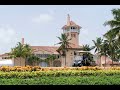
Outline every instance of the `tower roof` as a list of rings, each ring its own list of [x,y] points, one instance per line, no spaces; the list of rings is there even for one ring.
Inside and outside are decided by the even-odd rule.
[[[69,28],[67,27],[74,26],[78,28],[78,29],[82,28],[74,22],[70,20],[70,15],[68,13],[67,20],[67,24],[62,27],[62,29]]]

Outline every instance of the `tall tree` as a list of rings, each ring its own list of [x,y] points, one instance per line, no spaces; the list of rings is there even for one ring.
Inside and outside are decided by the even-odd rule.
[[[113,9],[111,10],[113,15],[113,20],[106,21],[104,24],[106,27],[106,25],[110,26],[110,30],[105,34],[112,34],[114,39],[115,37],[119,42],[120,40],[120,9]]]
[[[65,34],[61,34],[61,35],[62,36],[57,38],[61,41],[60,42],[56,44],[60,44],[60,46],[57,51],[61,54],[60,55],[64,56],[65,58],[65,67],[66,65],[66,52],[69,50],[67,49],[71,47],[70,44],[72,43],[68,42],[72,39],[71,38],[67,38],[69,37]]]
[[[100,51],[101,53],[101,46],[103,41],[104,40],[100,37],[95,40],[97,41],[93,40],[92,40],[94,44],[95,51],[94,52],[98,54],[100,58],[100,66],[102,66],[101,55]]]
[[[26,44],[24,45],[19,42],[18,42],[17,46],[14,48],[12,48],[10,55],[11,57],[16,58],[20,58],[20,64],[21,66],[21,61],[23,57],[25,60],[25,61],[26,62],[26,58],[27,59],[29,55],[31,55],[32,52],[30,51],[32,51],[29,45]],[[27,64],[25,63],[25,65]]]
[[[106,26],[110,26],[110,29],[107,33],[106,32],[104,36],[107,37],[109,37],[109,39],[107,38],[108,39],[110,43],[108,44],[110,44],[109,47],[110,50],[109,51],[110,54],[108,55],[111,57],[112,61],[113,64],[113,61],[119,60],[120,51],[119,53],[120,44],[119,41],[120,43],[120,9],[113,9],[111,10],[113,17],[113,19],[105,22],[104,25]]]
[[[93,55],[89,52],[96,47],[93,46],[91,47],[87,44],[85,45],[83,45],[83,50],[85,51],[89,51],[87,52],[86,52],[82,55],[86,57],[86,59],[82,62],[85,63],[85,65],[90,65],[90,62],[94,61],[93,60]],[[87,64],[87,62],[88,62],[88,63]]]
[[[113,34],[109,33],[110,34],[105,34],[104,36],[106,39],[107,44],[108,42],[108,55],[112,60],[112,64],[113,66],[113,61],[115,61],[117,52],[115,51],[118,50],[118,46],[116,45],[118,45],[116,41],[117,40],[112,37],[114,37]]]
[[[108,44],[107,40],[104,40],[101,46],[101,49],[100,54],[103,56],[105,56],[105,67],[106,65],[106,58],[108,55],[109,48],[109,44]]]
[[[30,55],[31,57],[32,51],[31,47],[27,44],[26,43],[23,47],[23,56],[25,59],[25,65],[26,67],[26,62],[28,59]]]

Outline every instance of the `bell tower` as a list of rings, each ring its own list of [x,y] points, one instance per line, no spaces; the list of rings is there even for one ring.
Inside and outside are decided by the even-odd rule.
[[[72,44],[70,46],[73,48],[79,48],[79,35],[81,27],[74,22],[70,20],[70,16],[68,13],[67,18],[67,24],[62,27],[63,31],[63,33],[64,33],[69,37],[67,38],[71,38],[71,40],[69,42]]]

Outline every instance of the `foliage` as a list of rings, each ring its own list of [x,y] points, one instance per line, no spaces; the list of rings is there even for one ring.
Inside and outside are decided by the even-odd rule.
[[[86,45],[83,45],[83,49],[84,51],[88,51],[89,52],[85,52],[83,55],[83,61],[82,62],[83,66],[90,66],[92,61],[93,61],[93,54],[90,53],[91,50],[95,48],[94,46],[90,47],[87,43]]]
[[[60,46],[57,51],[58,51],[60,55],[65,56],[65,67],[66,65],[66,53],[68,49],[68,48],[72,47],[69,45],[73,44],[69,42],[71,39],[72,38],[67,38],[69,37],[65,34],[61,34],[61,35],[62,36],[57,38],[61,41],[60,42],[56,44],[60,44]]]
[[[10,54],[11,56],[15,58],[20,57],[26,58],[28,56],[32,53],[32,51],[29,45],[27,44],[24,45],[19,42],[18,42],[17,46],[14,48],[12,48],[12,50]]]
[[[35,55],[33,54],[31,54],[27,59],[29,63],[35,65],[33,64],[41,61],[43,60],[41,59]]]
[[[98,54],[101,50],[101,46],[103,39],[100,37],[95,40],[97,41],[93,40],[92,40],[94,44],[95,52],[96,53],[97,52]]]
[[[95,68],[91,68],[87,67],[89,68],[84,67],[84,69],[83,67],[81,71],[81,68],[77,68],[77,70],[73,69],[75,70],[68,70],[70,69],[66,70],[57,70],[43,69],[45,70],[41,69],[37,71],[20,71],[22,72],[16,71],[5,72],[1,71],[0,74],[0,78],[7,78],[5,79],[12,78],[22,78],[20,79],[25,78],[23,79],[27,78],[25,79],[30,78],[37,78],[45,76],[50,77],[57,77],[66,76],[66,77],[70,76],[68,77],[73,76],[96,76],[94,77],[101,76],[107,76],[120,75],[120,67],[119,69],[117,68],[119,70],[114,70],[115,68],[114,69],[112,68],[108,70],[102,70],[99,68],[93,67]]]
[[[45,60],[46,62],[53,61],[58,58],[55,56],[57,55],[52,54],[54,55],[49,55]]]
[[[120,43],[120,9],[113,9],[111,10],[113,17],[113,19],[105,22],[104,25],[106,26],[110,26],[110,30],[106,33],[105,32],[104,36],[107,40],[105,41],[108,42],[109,46],[108,47],[109,50],[106,50],[109,52],[107,53],[108,55],[112,60],[113,61],[118,61],[120,57],[120,52],[119,51],[120,45],[119,41]]]
[[[113,38],[117,38],[118,42],[120,39],[120,32],[119,34],[120,30],[120,9],[112,9],[111,11],[113,15],[113,20],[106,21],[104,24],[106,27],[106,25],[110,26],[111,29],[104,35],[107,35],[111,34],[113,37]]]
[[[17,58],[21,58],[19,59],[24,58],[25,60],[25,66],[26,64],[26,59],[32,54],[32,50],[28,44],[21,44],[19,41],[17,45],[17,46],[13,48],[12,49],[11,54],[10,52],[10,57]]]

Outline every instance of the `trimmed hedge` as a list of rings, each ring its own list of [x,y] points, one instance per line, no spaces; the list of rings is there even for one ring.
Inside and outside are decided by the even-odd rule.
[[[37,71],[27,72],[29,71],[23,72],[14,71],[8,72],[0,72],[0,78],[31,78],[38,77],[36,78],[46,76],[52,77],[55,77],[68,76],[66,77],[71,76],[109,76],[116,75],[120,75],[120,70],[100,70],[96,71],[90,70],[65,70],[61,71]]]
[[[31,67],[33,66],[29,66],[23,67],[19,66],[11,67],[7,66],[3,66],[1,67],[0,68],[0,78],[32,78],[37,77],[37,78],[45,76],[54,77],[69,76],[105,76],[120,75],[120,67],[118,67],[106,68],[106,69],[98,67],[84,67],[86,66],[82,67],[47,67],[45,68],[37,66]]]
[[[26,71],[31,71],[29,72],[34,71],[52,71],[56,70],[54,71],[59,70],[59,71],[62,70],[102,70],[103,68],[97,66],[95,67],[89,67],[85,66],[81,67],[46,67],[32,66],[25,66],[27,67],[20,66],[16,66],[12,67],[8,66],[1,66],[0,69],[0,71],[8,72],[11,71],[19,71],[19,72],[23,71],[21,72]],[[118,68],[117,69],[118,71]],[[120,71],[120,68],[119,69]]]

